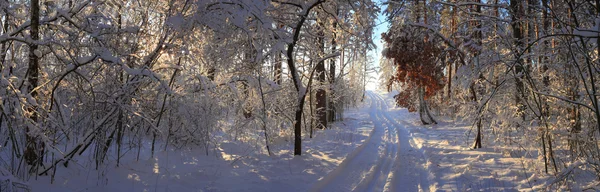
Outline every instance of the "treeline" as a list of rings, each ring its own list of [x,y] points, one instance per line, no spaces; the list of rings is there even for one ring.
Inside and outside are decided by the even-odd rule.
[[[600,45],[600,1],[556,0],[501,1],[459,0],[434,1],[422,0],[412,1],[394,0],[389,2],[386,12],[391,24],[389,29],[383,36],[386,43],[383,79],[390,89],[396,85],[402,85],[402,91],[396,97],[399,105],[405,106],[414,111],[419,110],[423,124],[435,123],[433,116],[429,113],[430,109],[440,114],[453,116],[471,123],[473,129],[467,133],[474,149],[495,145],[502,146],[512,157],[532,159],[536,161],[524,164],[537,170],[538,175],[556,176],[547,186],[568,186],[574,183],[583,187],[597,188],[597,179],[600,175],[600,147],[598,142],[600,130],[600,110],[598,101],[600,84]],[[590,177],[578,177],[581,175],[594,175]],[[574,181],[583,180],[585,185]]]
[[[1,24],[0,43],[0,88],[0,173],[26,180],[33,176],[52,176],[73,161],[91,161],[94,166],[89,169],[103,169],[109,166],[119,166],[124,157],[140,158],[140,152],[149,151],[152,158],[158,150],[194,148],[203,148],[208,155],[218,144],[217,136],[242,142],[254,143],[270,154],[270,141],[295,139],[295,155],[302,154],[301,140],[312,136],[314,129],[327,129],[328,123],[340,118],[344,108],[355,105],[363,95],[368,70],[366,51],[373,48],[371,37],[375,18],[379,10],[371,0],[331,1],[322,0],[300,1],[272,0],[147,0],[143,1],[49,0],[1,0],[0,5]]]

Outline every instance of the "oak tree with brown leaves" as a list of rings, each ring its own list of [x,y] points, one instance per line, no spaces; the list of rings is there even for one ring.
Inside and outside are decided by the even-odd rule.
[[[431,115],[427,106],[427,100],[434,95],[444,87],[444,82],[443,67],[436,62],[442,51],[436,44],[425,35],[419,29],[407,27],[393,33],[385,33],[381,35],[387,44],[387,49],[384,51],[383,56],[393,60],[393,64],[396,68],[395,75],[388,81],[388,89],[395,83],[399,83],[404,86],[404,90],[394,97],[398,105],[406,108],[411,112],[416,111],[418,107],[420,117],[423,124],[438,124]],[[415,103],[414,96],[418,96],[418,103]]]

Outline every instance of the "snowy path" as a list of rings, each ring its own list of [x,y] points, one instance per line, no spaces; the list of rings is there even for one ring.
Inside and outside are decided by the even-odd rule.
[[[388,111],[389,106],[381,96],[373,92],[368,92],[370,103],[370,118],[374,125],[374,129],[369,138],[364,144],[353,152],[333,171],[322,179],[313,187],[312,191],[429,191],[429,184],[427,178],[427,171],[423,169],[426,162],[422,152],[413,149],[410,143],[409,133],[404,127],[410,125],[402,120],[409,115],[402,114],[399,116],[390,115]]]

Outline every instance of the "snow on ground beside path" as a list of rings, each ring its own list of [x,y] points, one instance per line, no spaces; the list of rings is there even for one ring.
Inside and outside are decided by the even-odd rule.
[[[409,113],[406,108],[392,107],[389,112],[394,115],[397,122],[404,125],[408,132],[412,147],[423,153],[427,160],[426,167],[430,174],[430,191],[529,191],[537,185],[542,184],[540,180],[533,179],[532,175],[532,171],[523,168],[522,158],[515,158],[502,154],[502,150],[491,146],[475,150],[468,148],[472,143],[473,135],[467,139],[465,134],[471,128],[469,124],[462,124],[453,122],[438,116],[439,124],[425,126],[421,124],[417,113]],[[394,106],[393,93],[377,92],[384,97],[390,106]]]
[[[58,169],[54,184],[50,184],[50,176],[39,177],[38,180],[32,179],[28,182],[33,191],[306,191],[320,178],[324,176],[337,167],[346,157],[350,153],[364,142],[372,131],[373,126],[369,118],[368,107],[358,106],[358,109],[346,110],[344,121],[335,123],[331,129],[316,131],[315,138],[311,139],[306,136],[303,140],[303,156],[293,156],[293,141],[272,146],[274,153],[271,157],[265,154],[264,149],[238,142],[227,142],[220,144],[218,153],[211,152],[207,157],[203,149],[184,150],[186,149],[162,151],[155,154],[156,158],[150,159],[150,148],[148,142],[140,155],[140,160],[135,162],[135,150],[131,151],[124,158],[120,167],[116,168],[114,162],[107,166],[95,171],[92,157],[80,157],[77,162],[72,162],[67,169],[62,166]]]

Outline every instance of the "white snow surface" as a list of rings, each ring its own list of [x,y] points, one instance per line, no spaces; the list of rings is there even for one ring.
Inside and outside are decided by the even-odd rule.
[[[57,172],[54,183],[50,185],[50,176],[40,177],[36,180],[32,178],[28,183],[34,191],[214,191],[308,191],[311,186],[334,169],[353,151],[367,139],[373,128],[366,108],[362,104],[356,109],[347,110],[343,121],[334,123],[331,129],[315,131],[314,138],[303,137],[303,156],[293,156],[293,141],[291,137],[286,141],[275,141],[272,145],[273,156],[268,156],[263,148],[251,143],[245,143],[238,141],[222,141],[218,148],[217,152],[209,152],[208,157],[203,148],[193,149],[173,149],[157,152],[154,158],[150,158],[150,142],[145,143],[141,153],[139,162],[135,160],[135,154],[137,149],[133,149],[122,159],[119,167],[115,166],[116,159],[114,155],[110,157],[111,163],[105,167],[100,168],[96,172],[93,156],[83,157],[76,162],[71,162],[68,169],[61,165]],[[262,137],[256,142],[265,142]],[[156,146],[163,146],[162,142]]]
[[[470,124],[466,124],[445,118],[439,117],[439,124],[425,126],[421,124],[417,113],[410,113],[404,108],[395,107],[393,96],[397,93],[385,93],[381,91],[370,91],[368,95],[370,104],[369,112],[374,128],[368,140],[360,147],[348,156],[342,164],[312,187],[310,191],[520,191],[543,190],[549,177],[535,176],[529,168],[525,169],[525,165],[535,160],[514,154],[502,153],[508,150],[495,147],[493,143],[485,143],[484,148],[475,150],[468,148],[471,144],[474,135],[468,138],[467,134],[471,128]]]
[[[171,149],[157,153],[154,158],[150,158],[149,143],[145,143],[138,162],[134,157],[125,156],[119,168],[113,163],[94,171],[93,157],[87,157],[73,163],[67,168],[62,167],[58,169],[54,184],[50,184],[50,176],[45,176],[30,180],[27,184],[31,186],[32,191],[329,191],[500,191],[539,190],[548,179],[538,177],[522,167],[523,158],[501,153],[497,148],[487,148],[472,150],[467,148],[471,142],[465,135],[471,126],[457,124],[442,118],[439,125],[425,126],[421,125],[417,114],[409,113],[406,109],[395,107],[393,103],[393,93],[385,93],[378,91],[368,91],[368,100],[356,109],[346,111],[343,121],[334,123],[331,129],[316,131],[314,138],[303,137],[303,156],[292,156],[293,141],[276,141],[272,144],[273,156],[266,155],[265,149],[252,144],[235,141],[224,141],[219,146],[217,152],[209,152],[208,156],[203,149]],[[115,161],[114,155],[110,160]]]
[[[369,92],[370,104],[369,114],[374,125],[374,129],[366,143],[347,157],[346,159],[336,170],[325,177],[311,190],[314,191],[426,191],[429,189],[428,174],[424,168],[425,159],[423,155],[420,151],[414,149],[409,142],[409,135],[405,127],[406,123],[401,121],[402,116],[394,116],[389,113],[389,104],[377,93]]]

